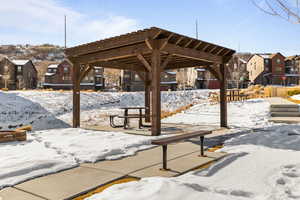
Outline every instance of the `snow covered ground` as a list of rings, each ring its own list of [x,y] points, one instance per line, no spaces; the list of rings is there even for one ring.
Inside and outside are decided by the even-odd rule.
[[[77,166],[81,163],[86,162],[95,162],[101,160],[117,159],[123,157],[133,155],[138,151],[153,147],[150,143],[150,141],[158,137],[151,137],[131,135],[118,132],[111,132],[95,131],[80,129],[67,128],[65,129],[57,129],[38,131],[33,132],[28,134],[28,140],[23,142],[4,143],[0,144],[0,155],[1,159],[0,166],[0,189],[7,186],[11,186],[26,180],[43,175],[59,171]]]
[[[300,100],[300,93],[299,95],[294,95],[290,97],[295,100]]]
[[[46,91],[10,91],[8,92],[0,92],[0,126],[3,129],[8,129],[30,124],[32,125],[34,130],[43,130],[57,128],[65,128],[70,127],[72,120],[72,92]],[[140,106],[144,105],[144,92],[131,92],[127,93],[117,92],[81,92],[81,117],[83,122],[92,125],[102,123],[106,123],[108,119],[107,115],[120,112],[119,107],[122,106]],[[206,102],[210,90],[192,90],[190,91],[182,91],[162,92],[162,110],[171,111],[191,103],[197,103]]]
[[[229,200],[243,200],[247,199],[264,200],[285,200],[300,199],[300,163],[299,159],[300,155],[300,125],[282,125],[262,129],[255,132],[250,132],[227,141],[223,149],[219,150],[230,153],[230,155],[205,170],[192,172],[185,175],[173,178],[164,178],[158,177],[146,178],[139,181],[115,185],[87,199],[90,200],[102,200],[106,199],[117,200],[126,199],[137,200],[141,199],[158,200],[162,199],[167,200],[195,199],[208,200],[216,199]]]
[[[225,146],[220,151],[227,151],[230,155],[205,170],[192,172],[176,178],[165,178],[157,177],[147,178],[140,181],[117,185],[109,188],[102,193],[89,198],[93,200],[108,199],[176,199],[223,199],[227,200],[254,199],[281,200],[300,199],[300,144],[300,125],[274,125],[268,122],[269,112],[269,104],[261,98],[242,102],[228,103],[228,116],[229,124],[237,134],[225,142]],[[70,126],[72,107],[72,93],[25,91],[17,92],[0,92],[0,125],[5,129],[16,125],[32,123],[35,132],[28,133],[28,141],[0,144],[0,188],[13,185],[35,177],[74,167],[84,162],[94,162],[106,159],[114,159],[135,154],[139,150],[151,148],[150,142],[154,137],[131,135],[118,132],[106,132],[66,128]],[[219,105],[211,105],[207,103],[208,90],[200,91],[172,92],[165,92],[162,96],[162,106],[164,110],[174,110],[184,105],[192,103],[199,103],[188,110],[165,119],[162,122],[207,125],[219,125]],[[91,124],[100,122],[105,119],[105,115],[119,111],[119,106],[138,105],[143,105],[143,93],[83,93],[81,97],[82,121]]]
[[[262,99],[253,99],[242,102],[234,102],[228,103],[228,123],[231,128],[238,128],[245,129],[263,127],[270,125],[268,121],[269,109],[269,103]],[[197,125],[214,125],[218,126],[220,123],[220,104],[210,105],[206,103],[202,104],[199,104],[192,107],[188,110],[162,120],[167,123],[179,123]]]

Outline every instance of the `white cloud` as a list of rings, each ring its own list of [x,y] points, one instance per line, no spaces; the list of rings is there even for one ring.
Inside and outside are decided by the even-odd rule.
[[[69,43],[75,44],[87,42],[128,32],[136,29],[138,25],[136,20],[122,16],[118,16],[105,13],[101,13],[101,17],[96,18],[92,18],[85,14],[76,11],[70,8],[65,7],[59,4],[54,0],[9,0],[2,3],[0,7],[0,34],[1,38],[0,42],[11,43],[6,40],[12,40],[12,42],[18,41],[19,44],[23,42],[18,40],[25,37],[24,35],[35,37],[37,38],[30,38],[31,41],[40,41],[44,38],[47,39],[45,43],[57,42],[57,38],[63,36],[63,19],[64,15],[67,15],[68,23],[68,33]]]

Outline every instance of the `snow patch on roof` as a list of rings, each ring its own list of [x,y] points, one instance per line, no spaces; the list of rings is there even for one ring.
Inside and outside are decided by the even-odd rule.
[[[176,72],[170,71],[165,72],[172,75],[176,75]]]
[[[58,64],[51,64],[47,67],[50,68],[57,68],[58,66]]]
[[[23,65],[27,64],[30,60],[11,60],[12,63],[16,65]]]
[[[51,73],[47,72],[46,74],[45,72],[45,76],[51,76],[55,74],[56,73]]]

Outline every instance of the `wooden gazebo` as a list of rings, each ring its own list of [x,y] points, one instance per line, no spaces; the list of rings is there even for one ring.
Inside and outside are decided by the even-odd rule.
[[[226,69],[225,65],[231,58],[235,51],[231,49],[220,46],[193,38],[185,36],[159,28],[153,27],[151,28],[142,30],[78,46],[66,49],[65,52],[68,58],[73,64],[73,127],[80,127],[80,82],[94,66],[100,66],[106,68],[114,68],[135,71],[145,83],[145,106],[149,108],[146,112],[147,116],[151,117],[151,129],[152,135],[160,135],[161,131],[161,109],[160,86],[160,73],[165,70],[201,66],[210,71],[220,82],[220,91],[221,127],[227,127],[226,77]],[[145,120],[150,121],[150,117]],[[152,102],[150,108],[150,101]]]

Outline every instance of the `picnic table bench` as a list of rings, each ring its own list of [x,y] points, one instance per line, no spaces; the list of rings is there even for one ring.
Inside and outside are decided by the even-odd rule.
[[[197,131],[189,133],[178,135],[160,139],[152,140],[151,144],[156,145],[160,145],[162,146],[163,154],[163,170],[168,170],[167,165],[167,145],[173,143],[189,139],[196,137],[200,137],[200,148],[201,156],[205,156],[204,153],[204,136],[212,133],[212,131],[208,131],[200,130],[202,131]]]
[[[111,127],[115,128],[122,127],[125,129],[127,129],[129,125],[129,119],[130,119],[134,118],[139,119],[139,128],[141,129],[143,127],[149,127],[142,123],[142,119],[146,117],[145,113],[144,115],[142,111],[146,109],[146,107],[122,107],[119,109],[123,109],[124,111],[124,115],[110,115],[110,123]],[[116,117],[124,119],[124,121],[123,125],[118,125],[114,124],[114,118]],[[129,110],[137,110],[140,112],[137,114],[128,114]]]

